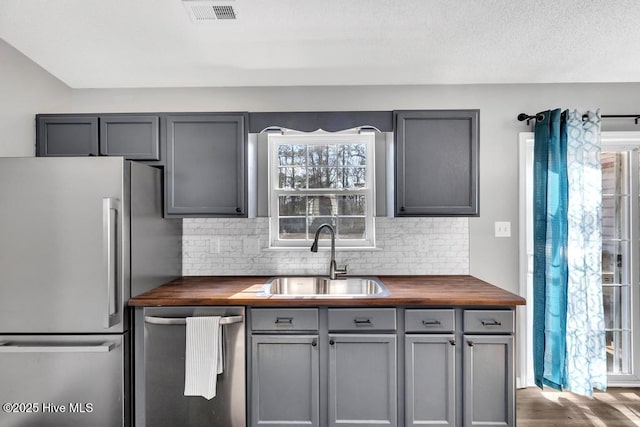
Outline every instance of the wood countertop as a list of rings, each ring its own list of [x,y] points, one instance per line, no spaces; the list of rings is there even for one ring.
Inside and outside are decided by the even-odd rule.
[[[262,296],[256,295],[271,276],[191,276],[179,278],[130,299],[129,306],[208,306],[235,305],[272,307],[293,306],[461,306],[510,307],[525,304],[525,300],[517,295],[471,276],[463,275],[448,275],[444,276],[377,276],[387,288],[391,295],[383,297],[308,297]]]

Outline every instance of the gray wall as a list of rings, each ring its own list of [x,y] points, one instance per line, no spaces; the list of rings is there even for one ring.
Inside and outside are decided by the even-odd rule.
[[[9,45],[0,38],[0,156],[4,157],[25,156],[35,156],[35,124],[34,117],[36,113],[57,111],[62,112],[70,110],[71,102],[71,89]]]
[[[640,83],[625,84],[475,85],[319,87],[237,88],[212,88],[105,90],[71,90],[71,112],[197,111],[280,111],[422,109],[480,109],[480,182],[481,188],[480,217],[470,219],[470,274],[514,292],[518,292],[518,133],[531,129],[515,119],[519,112],[532,113],[554,107],[600,108],[604,114],[623,114],[640,113]],[[0,97],[0,155],[32,151],[33,127],[32,115],[37,112],[68,111],[64,99],[67,93],[63,84],[51,81],[51,77],[20,55],[0,43],[0,88],[8,94]],[[493,221],[512,221],[512,238],[493,238]],[[630,121],[605,120],[604,130],[640,130]],[[19,116],[15,115],[16,107],[22,102],[27,102]],[[26,79],[29,87],[19,89],[13,86]],[[52,97],[59,98],[57,107]],[[9,72],[5,69],[8,60]]]

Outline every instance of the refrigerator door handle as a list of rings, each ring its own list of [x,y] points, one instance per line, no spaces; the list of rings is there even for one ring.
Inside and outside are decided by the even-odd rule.
[[[0,353],[82,353],[89,352],[93,353],[100,352],[109,352],[115,348],[116,344],[111,342],[107,342],[96,344],[84,345],[62,344],[24,343],[20,342],[15,343],[5,342],[0,342]]]
[[[105,265],[106,310],[104,320],[104,328],[108,329],[115,325],[118,321],[118,312],[117,297],[118,288],[117,283],[119,276],[118,271],[119,267],[118,262],[117,227],[119,216],[119,201],[115,198],[103,198],[103,258]]]

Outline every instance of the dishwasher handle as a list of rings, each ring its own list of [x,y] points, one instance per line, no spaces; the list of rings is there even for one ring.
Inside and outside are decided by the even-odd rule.
[[[144,316],[145,323],[160,325],[186,325],[186,318],[182,317],[166,317],[148,316]],[[243,321],[243,316],[224,316],[226,317],[221,317],[220,322],[221,325],[227,325],[231,324],[240,323]]]

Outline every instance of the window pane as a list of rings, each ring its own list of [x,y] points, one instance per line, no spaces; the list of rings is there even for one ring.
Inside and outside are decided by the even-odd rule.
[[[629,211],[629,197],[625,196],[603,196],[602,201],[602,239],[628,239],[629,233],[628,227],[629,221],[628,213]]]
[[[602,271],[603,283],[608,284],[629,284],[628,268],[629,264],[629,242],[602,241]]]
[[[306,211],[307,203],[306,196],[279,196],[279,216],[306,216]]]
[[[338,172],[338,178],[337,183],[338,187],[343,188],[366,188],[366,169],[361,167],[349,167],[347,168],[340,168]]]
[[[302,167],[279,167],[278,184],[278,188],[283,189],[302,189],[306,188],[306,169]]]
[[[299,218],[279,218],[279,239],[307,239],[306,228],[306,217],[301,217]]]
[[[308,148],[309,160],[308,166],[312,167],[315,166],[325,167],[328,166],[334,167],[337,165],[338,151],[338,146],[334,145],[309,145]]]
[[[336,224],[336,217],[309,217],[309,230],[310,238],[313,238],[315,233],[320,226],[326,223],[332,225],[335,230]],[[330,233],[326,229],[321,232],[318,239],[330,239]]]
[[[626,354],[630,348],[630,333],[622,331],[608,331],[606,335],[607,369],[609,373],[618,374],[625,374],[630,372],[629,359],[630,361],[629,355]]]
[[[366,197],[363,195],[349,195],[345,196],[338,196],[338,215],[365,215],[366,209]]]
[[[278,145],[278,165],[282,166],[295,165],[306,165],[306,145]]]
[[[366,144],[346,144],[339,146],[338,157],[338,166],[366,166]]]
[[[366,238],[366,222],[364,217],[360,217],[356,218],[338,218],[338,239],[362,239]]]
[[[603,194],[615,195],[626,194],[629,194],[628,175],[628,152],[601,152],[602,172],[602,190]]]
[[[323,167],[321,168],[310,168],[308,172],[309,174],[309,188],[336,188],[337,184],[337,175],[338,173],[336,168],[331,168]]]
[[[603,286],[603,300],[605,323],[605,329],[622,329],[621,309],[620,311],[622,301],[621,298],[622,293],[621,291],[621,287],[617,286]]]
[[[307,205],[308,209],[307,211],[309,216],[334,216],[337,214],[337,210],[336,195],[328,195],[326,196],[309,196]]]

